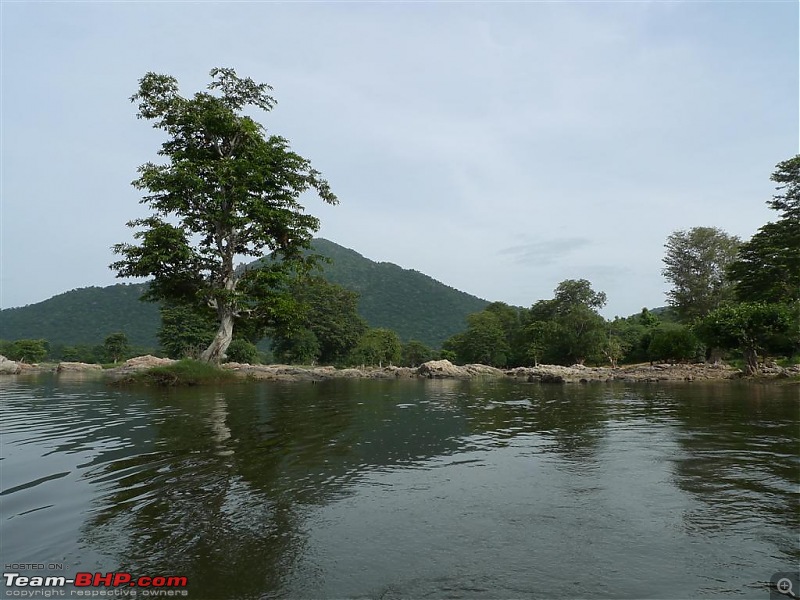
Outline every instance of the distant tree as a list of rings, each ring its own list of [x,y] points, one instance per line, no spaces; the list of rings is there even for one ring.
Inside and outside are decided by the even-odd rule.
[[[61,353],[60,359],[64,361],[71,362],[75,362],[80,361],[81,357],[78,348],[74,346],[63,346]]]
[[[242,111],[249,105],[269,112],[275,104],[268,85],[238,77],[233,69],[216,68],[211,71],[210,92],[200,92],[189,98],[180,97],[176,78],[148,72],[140,81],[139,90],[131,99],[138,104],[138,117],[154,121],[154,127],[165,131],[169,138],[158,153],[167,159],[166,165],[144,164],[133,186],[148,193],[142,200],[153,209],[153,216],[129,222],[129,226],[142,229],[134,235],[140,244],[116,244],[113,250],[123,258],[110,266],[122,277],[153,277],[146,298],[209,306],[214,312],[218,330],[200,357],[205,362],[220,363],[233,336],[235,322],[246,320],[272,321],[280,309],[270,292],[286,280],[290,272],[309,266],[301,251],[308,248],[319,223],[315,217],[305,214],[297,199],[312,187],[326,203],[336,203],[336,197],[308,160],[291,151],[286,139],[273,135],[267,137],[265,129]],[[280,260],[264,264],[261,268],[237,270],[234,261],[237,256],[261,256],[270,251]]]
[[[321,351],[319,341],[313,331],[304,327],[300,327],[284,333],[278,338],[273,341],[273,352],[277,360],[291,364],[302,364],[306,365],[315,364],[319,359]]]
[[[231,342],[227,349],[226,354],[228,361],[246,364],[254,364],[257,362],[258,350],[254,344],[244,339],[239,338],[231,341]]]
[[[737,258],[729,267],[728,274],[735,283],[738,300],[782,303],[800,300],[800,154],[793,158],[778,164],[771,178],[775,182],[781,184],[776,188],[783,193],[775,195],[768,205],[781,214],[780,218],[761,227],[757,233],[740,247]]]
[[[49,346],[47,341],[42,339],[21,339],[14,342],[11,348],[9,359],[29,363],[38,363],[45,359],[48,353]]]
[[[177,359],[186,358],[198,358],[204,348],[208,347],[215,334],[216,328],[213,312],[207,307],[175,302],[164,302],[160,308],[161,322],[158,337],[161,347],[168,357]]]
[[[726,271],[734,260],[741,241],[738,237],[730,235],[716,227],[697,227],[684,231],[676,231],[669,236],[665,245],[666,251],[663,261],[666,266],[661,272],[673,286],[667,294],[669,304],[675,308],[681,320],[687,323],[706,314],[726,302],[734,298],[733,286],[726,276]]]
[[[282,356],[303,356],[304,361],[314,360],[324,364],[337,364],[345,360],[349,352],[355,347],[362,335],[368,328],[367,322],[358,314],[358,294],[318,277],[301,277],[291,282],[289,292],[299,311],[288,328],[276,327],[272,333],[275,351]],[[311,337],[306,333],[300,333],[301,329],[313,333],[315,349],[313,356],[309,354]],[[293,344],[300,344],[303,348],[293,348]]]
[[[604,355],[604,346],[607,342],[606,320],[596,311],[606,304],[606,294],[592,290],[590,282],[584,279],[563,281],[554,289],[554,299],[537,301],[526,313],[523,340],[528,357],[536,363],[540,360],[561,364],[583,363],[587,360],[600,361]]]
[[[578,304],[557,318],[552,348],[558,355],[558,362],[563,362],[583,364],[588,360],[599,361],[603,354],[603,348],[607,339],[606,328],[606,323],[602,316],[587,306]]]
[[[457,362],[457,355],[454,351],[450,350],[442,349],[439,354],[439,360],[447,360],[453,363]]]
[[[565,280],[558,284],[554,294],[555,310],[562,313],[567,312],[576,306],[581,305],[591,309],[598,309],[604,307],[607,301],[607,295],[603,292],[596,292],[592,289],[591,284],[587,279],[580,279],[578,280]]]
[[[622,339],[618,336],[611,334],[609,334],[601,348],[602,353],[606,358],[612,368],[617,368],[619,360],[623,358],[627,350]]]
[[[702,347],[699,341],[690,328],[682,325],[668,324],[663,324],[653,329],[648,348],[648,353],[650,360],[684,361],[695,359],[702,354]]]
[[[527,309],[515,307],[502,302],[492,302],[484,310],[497,316],[505,338],[506,345],[508,349],[505,366],[521,366],[528,363],[528,357],[524,330],[524,326],[527,321]]]
[[[0,340],[0,355],[7,357],[5,358],[10,358],[13,351],[13,342],[8,340]]]
[[[549,344],[554,337],[556,324],[550,321],[534,321],[525,326],[525,337],[527,341],[527,350],[526,355],[529,360],[533,362],[534,366],[538,366],[546,352]]]
[[[657,326],[660,324],[660,320],[658,316],[653,313],[644,306],[638,316],[638,322],[643,326],[648,328]]]
[[[658,316],[644,307],[640,313],[623,319],[617,318],[609,324],[610,336],[618,339],[624,355],[617,360],[629,363],[637,363],[649,360],[648,349],[654,330],[662,323]]]
[[[381,328],[373,328],[366,331],[361,337],[351,354],[351,364],[380,365],[398,363],[401,359],[401,343],[396,333],[390,330]]]
[[[697,332],[701,339],[708,344],[725,349],[739,350],[744,354],[747,374],[757,374],[760,369],[758,361],[759,353],[768,350],[785,336],[791,336],[797,341],[800,324],[797,308],[786,305],[756,302],[724,306],[709,313],[696,327]]]
[[[104,348],[105,356],[114,363],[116,363],[128,353],[130,348],[126,333],[118,332],[110,335],[104,340]]]
[[[478,313],[471,314],[467,318],[467,329],[453,338],[448,346],[456,353],[457,361],[461,363],[476,363],[499,367],[506,365],[510,351],[501,319],[494,310],[485,310]]]
[[[411,340],[401,346],[402,366],[412,367],[416,367],[424,363],[433,359],[434,353],[430,348],[421,342],[416,340]]]

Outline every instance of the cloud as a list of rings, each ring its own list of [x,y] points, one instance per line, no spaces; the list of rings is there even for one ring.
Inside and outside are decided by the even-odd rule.
[[[537,267],[547,266],[555,264],[566,258],[566,255],[576,250],[592,245],[592,241],[587,238],[579,237],[568,237],[532,242],[500,249],[499,254],[511,256],[516,263]]]

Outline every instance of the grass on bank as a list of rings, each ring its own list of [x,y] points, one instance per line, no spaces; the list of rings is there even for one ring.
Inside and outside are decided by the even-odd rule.
[[[128,375],[116,381],[117,384],[137,384],[161,386],[186,386],[228,383],[238,379],[236,375],[232,372],[207,363],[189,359],[183,359],[173,364],[155,367],[136,373]]]

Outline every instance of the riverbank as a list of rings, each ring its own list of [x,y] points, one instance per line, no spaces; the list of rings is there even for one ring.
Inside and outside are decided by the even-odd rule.
[[[648,364],[626,365],[615,368],[603,367],[544,365],[503,369],[477,364],[459,366],[445,360],[427,362],[416,368],[389,366],[383,367],[337,368],[328,366],[266,365],[254,365],[230,362],[221,365],[221,370],[233,380],[242,379],[265,381],[322,381],[332,379],[407,379],[420,378],[445,379],[507,378],[535,383],[554,383],[559,384],[601,382],[648,382],[722,380],[744,378],[744,372],[726,364]],[[55,372],[61,375],[95,375],[104,377],[114,382],[129,382],[144,381],[141,374],[152,371],[162,376],[171,369],[180,372],[183,361],[147,356],[132,358],[117,367],[106,369],[94,364],[66,362],[37,365],[19,364],[0,356],[0,373],[15,374]],[[757,379],[800,379],[800,365],[784,368],[772,364]],[[160,377],[163,382],[182,383],[181,377]],[[192,379],[189,383],[202,383],[202,379]],[[211,378],[216,383],[220,378]],[[159,383],[155,378],[151,383]]]

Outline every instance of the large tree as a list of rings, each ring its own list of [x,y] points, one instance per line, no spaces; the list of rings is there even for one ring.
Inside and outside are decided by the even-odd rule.
[[[771,178],[776,183],[778,192],[767,205],[781,214],[779,220],[766,224],[747,242],[740,247],[737,259],[729,268],[729,276],[735,281],[737,298],[744,301],[787,302],[800,300],[800,154],[793,158],[778,164]]]
[[[595,292],[587,279],[564,280],[554,289],[554,299],[537,301],[525,314],[524,339],[528,357],[536,364],[539,360],[564,364],[583,363],[587,360],[600,360],[607,341],[606,322],[597,310],[606,304],[607,298],[605,292]]]
[[[358,314],[358,293],[329,282],[322,278],[309,276],[296,279],[291,284],[289,288],[291,296],[298,306],[300,316],[287,328],[276,328],[271,334],[273,341],[273,349],[277,357],[288,362],[338,364],[345,360],[349,353],[356,345],[368,328],[366,321]]]
[[[467,318],[468,329],[446,341],[447,349],[452,349],[456,352],[458,363],[477,363],[499,367],[505,367],[507,363],[510,349],[503,326],[502,318],[496,310],[486,309],[480,312],[471,314]]]
[[[139,91],[130,99],[138,104],[138,117],[153,121],[153,127],[165,131],[168,137],[159,152],[166,164],[143,164],[133,185],[148,194],[141,200],[153,210],[152,216],[131,221],[128,226],[141,229],[134,234],[139,244],[117,244],[113,250],[123,258],[110,266],[122,277],[153,277],[146,299],[206,305],[214,311],[218,325],[216,335],[200,357],[203,361],[220,363],[233,336],[234,322],[245,319],[274,320],[281,308],[271,291],[280,286],[290,271],[307,263],[301,250],[307,249],[319,224],[316,218],[305,213],[297,198],[312,187],[329,204],[338,201],[326,182],[308,160],[290,150],[287,139],[266,133],[264,127],[242,112],[247,106],[269,111],[275,105],[270,86],[237,76],[233,69],[214,68],[208,90],[187,98],[180,95],[176,78],[148,72],[140,81]],[[255,269],[236,270],[235,257],[261,256],[270,251],[277,259]]]
[[[663,275],[672,283],[672,288],[667,294],[669,304],[675,308],[682,322],[690,322],[705,315],[733,298],[733,286],[726,276],[726,270],[735,259],[741,240],[715,227],[695,227],[686,231],[676,231],[666,238]]]
[[[782,345],[788,340],[795,343],[800,335],[800,324],[795,313],[788,305],[757,302],[747,302],[738,304],[724,306],[709,313],[696,327],[698,334],[707,344],[726,349],[740,349],[744,356],[747,374],[751,375],[759,373],[758,356],[761,351],[768,351],[775,345]]]

